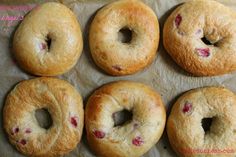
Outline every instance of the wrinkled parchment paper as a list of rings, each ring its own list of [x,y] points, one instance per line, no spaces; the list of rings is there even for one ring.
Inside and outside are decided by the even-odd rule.
[[[176,100],[182,93],[194,88],[214,85],[218,85],[227,87],[236,93],[236,73],[213,77],[194,77],[183,70],[176,64],[173,61],[163,48],[162,41],[162,36],[161,38],[157,56],[154,62],[148,67],[145,70],[133,75],[121,77],[111,77],[102,72],[94,63],[91,57],[88,44],[88,29],[93,18],[97,10],[109,2],[109,0],[60,0],[60,2],[68,6],[76,15],[81,25],[84,39],[84,48],[83,53],[76,66],[66,74],[59,76],[59,78],[67,80],[79,90],[84,99],[84,105],[85,105],[88,97],[95,89],[106,83],[116,80],[132,80],[141,82],[150,86],[160,93],[166,106],[168,115],[169,114],[171,107]],[[22,17],[33,7],[46,1],[28,0],[0,0],[0,79],[0,106],[1,110],[0,123],[0,157],[18,157],[22,156],[13,146],[9,144],[7,137],[3,130],[2,123],[2,110],[6,94],[19,82],[26,79],[33,78],[34,76],[27,74],[18,67],[11,53],[12,39],[14,32]],[[177,5],[183,2],[182,0],[142,0],[155,11],[158,16],[160,24],[160,29],[162,34],[163,23]],[[144,157],[176,157],[169,144],[167,136],[165,131],[161,139]],[[65,157],[91,157],[96,156],[89,150],[84,133],[81,143],[69,154]],[[235,10],[236,10],[236,0],[221,0],[221,2]],[[9,4],[15,6],[23,5],[24,6],[31,6],[27,9],[23,7],[16,9],[8,9],[1,6]],[[19,18],[8,20],[4,20],[3,16],[13,16]]]

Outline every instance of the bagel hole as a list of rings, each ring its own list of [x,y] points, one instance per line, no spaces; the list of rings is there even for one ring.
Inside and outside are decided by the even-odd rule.
[[[47,45],[48,51],[50,49],[51,45],[51,38],[48,34],[46,37],[46,41],[45,39]]]
[[[125,27],[121,29],[120,29],[118,33],[118,40],[123,43],[131,43],[132,37],[132,32],[129,28]]]
[[[114,127],[120,126],[124,125],[124,124],[129,122],[131,121],[133,116],[132,112],[131,112],[127,110],[123,110],[121,111],[120,111],[113,113],[112,117],[114,122]]]
[[[212,43],[204,36],[205,37],[201,38],[202,42],[207,45],[210,45],[217,46],[217,43]]]
[[[203,128],[205,133],[209,132],[212,124],[213,118],[203,118],[201,122],[202,124],[202,128]]]
[[[41,108],[43,109],[37,109],[35,112],[35,116],[38,123],[41,128],[48,129],[51,127],[53,122],[51,116],[49,112],[46,108]]]

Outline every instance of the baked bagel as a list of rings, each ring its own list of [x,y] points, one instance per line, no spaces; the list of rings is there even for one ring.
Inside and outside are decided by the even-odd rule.
[[[100,10],[98,12],[93,20],[90,28],[89,37],[89,41],[91,53],[94,60],[97,65],[109,74],[114,75],[125,75],[132,74],[142,69],[148,65],[153,61],[156,54],[159,42],[159,27],[158,20],[154,12],[145,4],[138,0],[119,0],[109,4]],[[118,40],[118,32],[124,29],[129,29],[132,33],[131,41],[127,43]]]
[[[14,35],[13,44],[13,49],[14,55],[17,61],[22,68],[26,71],[35,75],[46,76],[52,76],[62,74],[66,72],[73,67],[76,63],[82,52],[83,44],[81,29],[76,17],[70,9],[63,5],[59,3],[53,2],[49,2],[41,5],[33,9],[24,19],[17,29]]]
[[[179,156],[184,157],[227,157],[235,157],[236,153],[236,112],[236,95],[227,89],[220,87],[206,87],[192,90],[186,93],[177,100],[172,109],[170,115],[168,119],[167,127],[167,131],[170,143],[172,147],[176,152]]]
[[[3,123],[6,133],[8,134],[9,140],[20,152],[28,156],[41,157],[57,157],[67,153],[76,147],[81,138],[84,119],[83,103],[80,95],[73,86],[65,81],[54,78],[38,78],[21,82],[8,94],[3,111]],[[40,127],[35,116],[35,111],[38,109],[47,109],[50,114],[53,121],[51,127],[47,129]]]
[[[197,76],[206,76],[219,75],[229,73],[236,70],[236,13],[229,8],[215,1],[211,0],[193,0],[188,2],[187,2],[180,6],[170,15],[165,23],[163,33],[163,43],[165,48],[170,55],[175,61],[178,64],[187,71]]]
[[[98,156],[107,157],[137,157],[142,155],[150,149],[160,138],[164,129],[166,118],[165,108],[159,95],[152,89],[143,84],[127,81],[118,81],[106,85],[94,92],[87,102],[85,113],[85,120],[88,142],[90,146]],[[132,118],[121,125],[115,125],[115,119],[117,113],[124,110],[132,111]]]

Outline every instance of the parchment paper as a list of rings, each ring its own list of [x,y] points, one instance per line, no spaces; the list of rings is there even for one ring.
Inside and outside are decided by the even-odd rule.
[[[162,36],[161,38],[157,56],[154,62],[148,67],[145,70],[133,75],[121,77],[112,77],[107,75],[98,68],[94,63],[91,57],[88,44],[88,29],[96,11],[104,5],[112,1],[106,0],[82,0],[78,1],[74,0],[59,1],[68,6],[77,16],[82,28],[84,40],[84,48],[83,53],[76,66],[66,74],[59,76],[59,78],[67,80],[79,90],[84,99],[84,106],[86,103],[87,99],[92,92],[103,84],[117,80],[132,80],[141,82],[150,86],[160,93],[166,106],[168,115],[174,102],[182,93],[194,88],[214,85],[218,85],[227,87],[236,93],[236,73],[213,77],[194,77],[183,70],[176,64],[173,61],[164,49],[162,43]],[[13,58],[11,50],[12,42],[12,36],[16,27],[20,22],[20,20],[16,20],[12,22],[4,20],[0,20],[0,100],[1,115],[0,118],[0,157],[18,157],[22,156],[13,146],[9,144],[7,137],[3,130],[2,123],[2,110],[6,94],[14,87],[14,85],[22,80],[33,78],[34,76],[27,74],[19,68]],[[173,9],[179,4],[184,1],[179,0],[142,0],[155,11],[159,18],[161,34],[164,22]],[[169,144],[167,136],[165,131],[161,139],[144,157],[176,157]],[[91,157],[95,156],[88,148],[84,132],[83,139],[76,149],[65,157]],[[24,0],[20,1],[8,0],[0,0],[0,6],[9,4],[14,5],[22,5],[33,6],[41,3],[44,1],[30,1]],[[29,10],[18,9],[0,9],[0,19],[3,16],[21,16],[26,14]],[[221,0],[220,2],[236,10],[236,0]]]

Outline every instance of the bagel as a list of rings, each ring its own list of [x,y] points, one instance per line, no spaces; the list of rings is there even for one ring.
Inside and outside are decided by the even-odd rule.
[[[197,76],[208,76],[219,75],[228,73],[232,72],[236,70],[236,12],[218,2],[211,0],[193,0],[183,4],[175,9],[173,13],[169,16],[165,23],[163,33],[163,43],[165,48],[170,55],[177,64],[187,71]]]
[[[236,142],[236,95],[227,89],[222,87],[206,87],[192,90],[186,93],[177,100],[172,109],[167,123],[167,131],[170,143],[172,147],[176,152],[179,156],[184,157],[216,157],[235,157],[236,153]],[[206,125],[204,129],[204,124],[207,119],[209,125]]]
[[[165,126],[166,116],[165,108],[162,102],[160,95],[150,88],[140,83],[125,81],[118,81],[106,85],[94,92],[87,102],[85,113],[85,120],[88,143],[93,151],[99,156],[108,157],[135,157],[143,155],[146,152],[159,140],[163,132]],[[127,110],[132,112],[132,119],[121,125],[115,126],[114,115],[123,110]]]
[[[8,136],[11,144],[15,145],[20,152],[28,156],[41,157],[56,157],[67,153],[76,147],[81,138],[83,127],[84,118],[83,103],[80,95],[74,87],[65,81],[54,78],[37,78],[21,82],[8,94],[3,111],[3,125]],[[47,129],[40,127],[35,116],[36,109],[47,109],[51,116],[53,122],[50,128]]]
[[[159,27],[158,20],[154,12],[145,4],[138,0],[119,0],[109,4],[98,11],[95,17],[92,22],[90,29],[89,36],[89,40],[90,48],[93,59],[98,66],[106,72],[111,75],[126,75],[135,73],[147,66],[153,61],[156,54],[159,42]],[[118,33],[123,29],[127,29],[132,32],[131,41],[127,43],[118,40]]]
[[[59,3],[53,2],[47,2],[35,8],[24,18],[22,22],[17,29],[14,35],[13,42],[13,52],[16,59],[20,66],[26,71],[35,75],[44,76],[53,76],[65,73],[73,67],[76,63],[82,52],[83,44],[81,29],[76,17],[70,9],[63,5]]]

